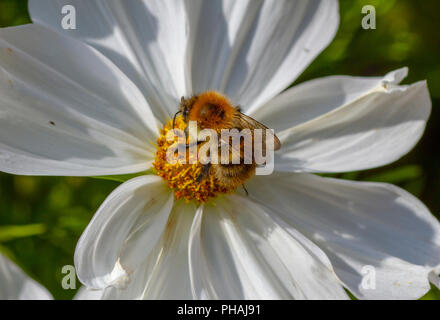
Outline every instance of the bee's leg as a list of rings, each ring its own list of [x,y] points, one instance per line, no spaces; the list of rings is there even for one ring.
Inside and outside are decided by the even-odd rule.
[[[198,184],[199,183],[205,178],[209,175],[210,165],[210,163],[203,165],[202,170],[202,171],[198,177],[197,180]]]
[[[242,187],[246,193],[246,196],[249,196],[249,194],[244,184],[242,184]]]
[[[184,143],[178,144],[178,148],[183,145],[185,145],[185,148],[188,149],[192,146],[201,144],[202,143],[204,142],[202,141],[196,141],[198,142]]]

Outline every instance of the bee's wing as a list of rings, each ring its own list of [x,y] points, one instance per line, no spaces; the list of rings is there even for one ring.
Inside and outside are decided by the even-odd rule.
[[[262,129],[263,131],[263,137],[262,141],[263,145],[263,150],[267,149],[266,148],[265,143],[266,145],[266,134],[270,135],[275,143],[273,145],[274,151],[281,149],[281,143],[277,136],[274,133],[274,132],[256,120],[240,112],[238,112],[239,117],[238,121],[240,121],[241,127],[250,129],[251,130],[258,129]]]

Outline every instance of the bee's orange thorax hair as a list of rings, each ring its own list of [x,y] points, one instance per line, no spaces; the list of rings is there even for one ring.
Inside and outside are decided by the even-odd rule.
[[[221,129],[230,128],[234,119],[234,115],[237,111],[236,109],[226,97],[219,93],[214,91],[209,91],[202,94],[198,95],[189,113],[188,119],[191,121],[197,121],[201,128],[209,128],[219,132]]]

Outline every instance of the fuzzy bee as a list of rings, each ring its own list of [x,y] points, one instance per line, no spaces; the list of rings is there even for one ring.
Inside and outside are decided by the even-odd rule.
[[[234,129],[250,132],[250,137],[253,142],[254,138],[254,129],[261,129],[262,135],[260,151],[265,155],[267,151],[266,136],[268,133],[273,140],[273,151],[280,149],[281,144],[277,136],[264,125],[252,118],[240,112],[240,108],[233,106],[226,97],[214,91],[210,91],[199,95],[195,95],[187,99],[182,97],[179,110],[174,117],[173,124],[177,114],[181,113],[184,121],[187,125],[191,121],[196,121],[199,129],[212,129],[220,135],[223,129],[229,130]],[[215,176],[220,184],[227,186],[234,189],[239,186],[242,185],[245,190],[244,183],[254,175],[257,167],[254,154],[256,150],[254,147],[251,155],[247,155],[244,146],[244,141],[241,141],[236,153],[231,151],[228,156],[230,161],[227,164],[221,163],[216,164],[212,163],[205,164],[198,180],[201,181],[211,174]],[[218,146],[218,153],[221,154],[221,144],[229,144],[232,142],[221,140]],[[252,160],[249,162],[244,161],[246,156],[250,156]],[[233,160],[238,154],[239,162]],[[206,143],[205,141],[201,142],[198,143]],[[235,148],[231,144],[230,147]]]

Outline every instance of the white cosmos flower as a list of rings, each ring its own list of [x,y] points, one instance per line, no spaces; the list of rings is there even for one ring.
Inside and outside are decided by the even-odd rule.
[[[0,300],[52,300],[53,297],[46,288],[28,276],[16,265],[10,260],[2,254],[0,252]],[[100,300],[103,291],[95,290],[89,290],[85,287],[81,287],[73,299],[80,300]]]
[[[79,278],[88,288],[105,289],[104,298],[185,299],[198,298],[291,299],[346,299],[345,286],[357,297],[367,299],[417,299],[429,290],[428,274],[433,279],[431,271],[440,265],[440,225],[421,202],[405,191],[388,184],[344,181],[316,176],[313,172],[340,172],[366,169],[384,165],[400,158],[412,148],[422,135],[431,106],[426,82],[399,86],[408,69],[397,70],[381,78],[329,77],[306,82],[283,92],[331,41],[338,29],[338,1],[267,0],[218,1],[110,0],[30,0],[30,13],[35,24],[0,30],[0,170],[14,174],[84,176],[127,174],[148,170],[154,160],[158,128],[176,112],[181,97],[214,89],[225,94],[248,114],[276,131],[283,146],[276,156],[274,175],[253,177],[247,184],[249,198],[240,193],[217,197],[215,206],[175,201],[173,193],[162,178],[152,175],[138,177],[121,184],[100,207],[78,243],[74,258]],[[68,4],[76,8],[76,30],[63,30],[60,23],[62,6]],[[375,267],[375,290],[363,285],[364,266]]]

